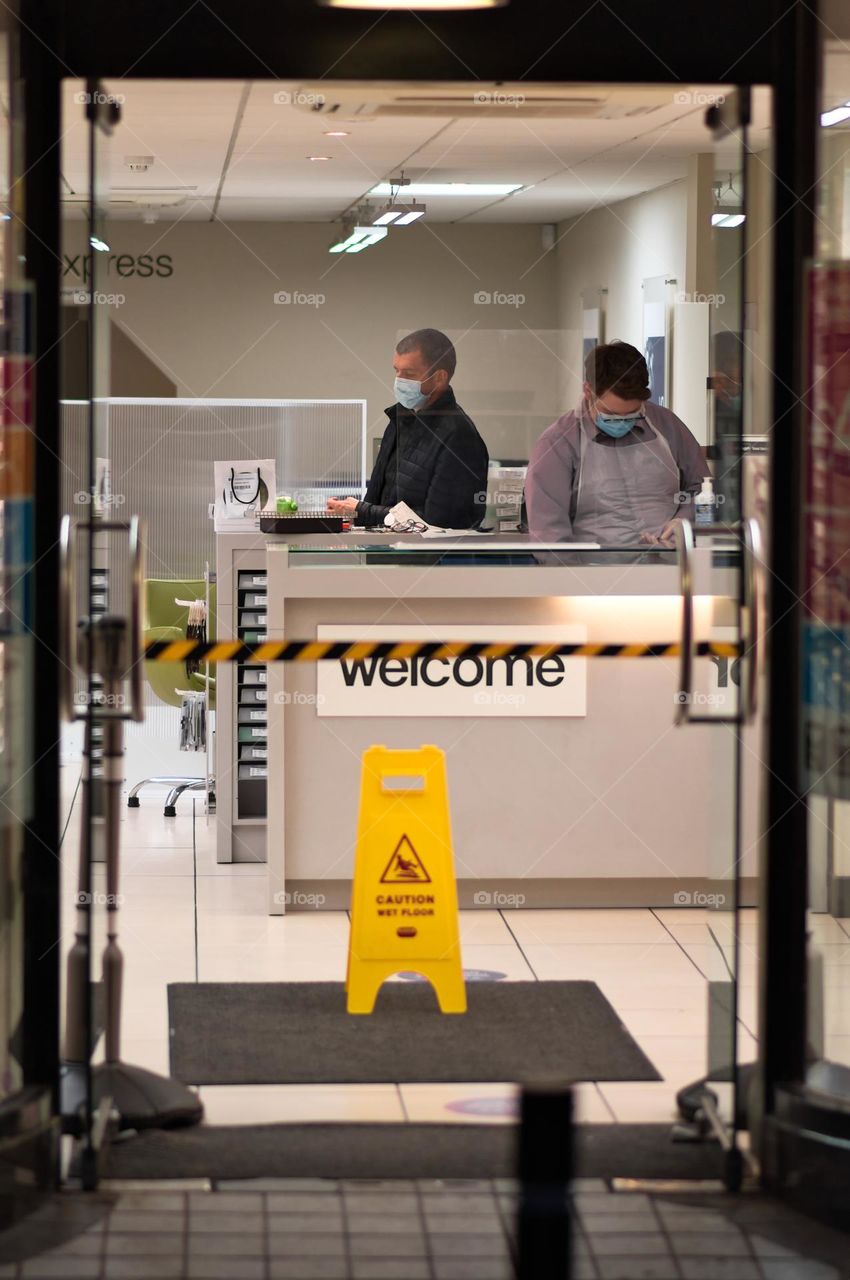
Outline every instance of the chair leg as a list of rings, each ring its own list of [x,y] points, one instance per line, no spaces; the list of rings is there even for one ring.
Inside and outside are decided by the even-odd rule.
[[[206,780],[202,778],[196,778],[183,780],[171,779],[177,784],[169,791],[164,808],[164,816],[171,817],[176,816],[176,803],[184,791],[206,790]]]
[[[132,788],[128,796],[128,808],[140,808],[139,792],[147,785],[156,785],[167,786],[172,789],[177,785],[194,783],[198,781],[197,775],[185,775],[173,776],[152,776],[143,780]]]

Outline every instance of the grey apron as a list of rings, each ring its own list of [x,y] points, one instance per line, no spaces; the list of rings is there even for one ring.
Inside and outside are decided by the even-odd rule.
[[[648,530],[656,534],[681,510],[675,498],[680,489],[680,471],[667,442],[647,417],[647,424],[656,433],[651,439],[626,446],[600,444],[593,439],[599,429],[582,413],[579,425],[580,462],[573,530],[575,539],[598,542],[602,545],[631,546],[640,544],[642,534]]]

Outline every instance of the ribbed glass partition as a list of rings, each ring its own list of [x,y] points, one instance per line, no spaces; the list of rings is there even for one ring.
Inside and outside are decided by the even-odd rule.
[[[361,494],[365,483],[366,409],[364,400],[340,400],[116,399],[106,400],[112,513],[116,519],[138,514],[147,524],[147,570],[149,577],[201,578],[205,562],[214,563],[214,529],[208,510],[214,497],[213,465],[215,461],[275,458],[278,492],[292,494],[303,508],[323,507],[329,495]],[[86,405],[69,401],[62,404],[64,510],[82,517],[89,500],[86,483]]]

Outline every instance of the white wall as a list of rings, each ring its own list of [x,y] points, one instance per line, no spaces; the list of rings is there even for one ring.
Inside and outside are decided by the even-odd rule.
[[[392,232],[383,242],[359,255],[328,255],[329,224],[213,223],[144,224],[117,221],[107,231],[113,253],[169,255],[172,275],[121,275],[114,261],[107,288],[125,298],[110,315],[177,385],[177,395],[268,397],[361,397],[367,400],[371,435],[379,438],[385,426],[384,408],[392,399],[392,350],[400,334],[423,325],[444,329],[455,341],[459,360],[454,390],[483,433],[493,458],[525,458],[543,429],[578,400],[581,382],[581,292],[606,287],[606,338],[627,340],[642,349],[642,281],[656,275],[671,279],[670,297],[688,288],[688,183],[687,179],[558,224],[556,248],[544,253],[537,224],[426,224]],[[769,298],[764,261],[753,283],[756,399],[764,406],[769,362]],[[751,261],[768,253],[768,242],[759,229],[770,224],[762,174],[753,174]],[[67,256],[80,252],[85,239],[82,221],[66,224]],[[322,296],[321,304],[274,302],[280,293]],[[66,271],[63,286],[80,284],[79,276]],[[764,408],[751,417],[764,428]],[[693,372],[702,384],[706,367]]]
[[[381,435],[386,422],[382,409],[392,402],[392,353],[400,334],[425,325],[445,330],[457,344],[459,362],[454,386],[460,402],[476,421],[494,457],[524,457],[542,430],[561,412],[557,391],[557,363],[551,356],[557,322],[557,282],[537,225],[426,225],[394,231],[381,243],[358,255],[328,255],[332,229],[326,224],[216,223],[145,224],[116,221],[106,233],[115,259],[108,278],[108,291],[125,299],[110,309],[113,319],[176,383],[178,396],[367,398],[372,435]],[[171,275],[119,274],[133,270],[129,258],[145,254],[170,257]],[[85,241],[83,223],[66,224],[66,256],[80,252]],[[274,302],[280,293],[323,296],[320,304]],[[81,284],[78,274],[64,273],[63,287]],[[490,294],[491,302],[475,302],[480,293]]]
[[[642,298],[643,278],[663,275],[679,283],[670,290],[685,289],[685,262],[687,231],[687,181],[683,181],[582,215],[557,225],[557,262],[556,271],[559,300],[559,325],[564,331],[566,345],[562,392],[568,406],[579,400],[581,382],[581,293],[596,287],[607,288],[605,340],[621,339],[643,349]]]

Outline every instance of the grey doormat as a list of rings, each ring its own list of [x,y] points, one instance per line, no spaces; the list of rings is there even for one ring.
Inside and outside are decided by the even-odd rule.
[[[429,984],[392,982],[382,988],[372,1016],[347,1015],[343,985],[338,983],[226,983],[172,984],[168,986],[171,1074],[187,1084],[518,1082],[554,1078],[560,1082],[662,1079],[595,983],[585,981],[468,983],[468,1012],[463,1015],[441,1015]]]
[[[218,1181],[230,1179],[307,1177],[393,1179],[510,1178],[516,1175],[517,1126],[500,1124],[318,1123],[312,1124],[229,1126],[198,1126],[191,1129],[147,1132],[110,1144],[103,1175],[112,1179],[209,1178]],[[672,1143],[670,1124],[586,1124],[576,1126],[575,1146],[576,1177],[709,1179],[721,1177],[721,1149],[715,1144]]]

